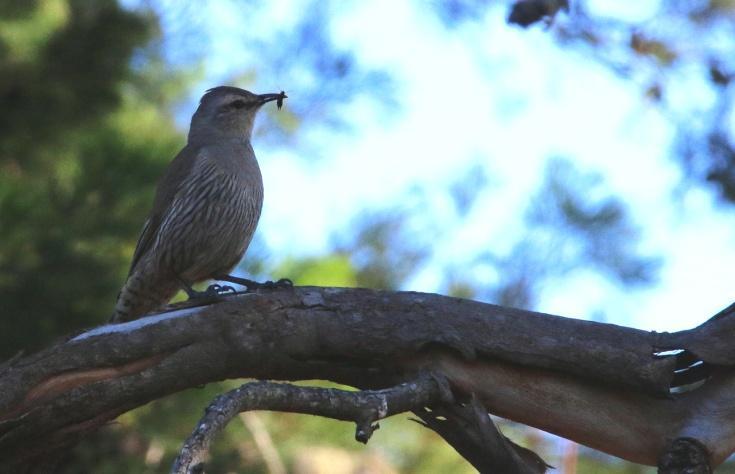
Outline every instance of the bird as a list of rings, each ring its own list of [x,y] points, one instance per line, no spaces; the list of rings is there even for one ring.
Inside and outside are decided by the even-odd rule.
[[[257,287],[290,284],[289,280],[261,283],[229,275],[247,250],[260,218],[264,195],[262,175],[251,143],[252,130],[257,112],[268,102],[276,101],[280,110],[286,92],[257,94],[233,86],[219,86],[206,91],[192,117],[186,145],[169,164],[158,183],[152,208],[137,242],[127,278],[118,296],[111,322],[118,323],[134,320],[163,307],[182,288],[191,298],[215,295],[233,288],[228,286],[212,285],[203,293],[191,289],[194,283],[212,279],[245,285],[249,290]]]

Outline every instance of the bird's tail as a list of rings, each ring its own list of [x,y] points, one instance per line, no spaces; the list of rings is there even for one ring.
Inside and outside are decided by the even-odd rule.
[[[137,319],[162,307],[176,294],[180,287],[176,279],[154,279],[150,279],[134,272],[129,277],[119,294],[113,314],[109,322],[120,323]]]

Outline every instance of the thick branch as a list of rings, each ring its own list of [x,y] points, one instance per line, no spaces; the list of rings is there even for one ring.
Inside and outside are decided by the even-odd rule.
[[[696,439],[688,438],[677,438],[669,443],[666,448],[659,461],[659,474],[711,474],[712,470],[710,466],[709,455],[705,446]]]
[[[613,325],[558,317],[429,294],[380,292],[360,289],[298,288],[286,290],[234,296],[211,306],[181,309],[126,324],[100,327],[0,368],[0,459],[21,463],[68,443],[130,409],[182,389],[224,379],[243,377],[289,380],[327,379],[365,389],[385,388],[410,379],[423,369],[444,375],[458,390],[474,394],[493,413],[550,431],[632,461],[655,465],[670,438],[691,437],[703,443],[715,466],[731,453],[735,444],[735,424],[721,422],[722,417],[735,416],[735,378],[730,368],[732,319],[727,314],[688,332],[656,334]],[[711,376],[704,386],[686,394],[670,396],[668,390],[677,369],[692,370],[693,378]],[[655,357],[651,354],[662,349],[683,349],[675,356]],[[697,373],[701,359],[713,369]],[[710,345],[700,335],[710,335]]]

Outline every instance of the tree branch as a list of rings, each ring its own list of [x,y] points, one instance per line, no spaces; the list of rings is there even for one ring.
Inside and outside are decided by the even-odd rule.
[[[421,408],[440,402],[443,396],[441,384],[427,375],[414,381],[382,390],[349,391],[336,389],[307,387],[262,381],[247,383],[236,389],[219,396],[210,404],[194,431],[185,442],[172,468],[173,474],[186,474],[200,471],[203,458],[214,438],[240,412],[254,410],[268,410],[315,415],[356,423],[355,439],[366,444],[378,426],[377,421],[395,414]]]
[[[516,444],[501,434],[489,416],[487,410],[473,393],[469,404],[448,404],[424,410],[413,410],[420,419],[419,423],[437,432],[481,473],[534,474],[545,473],[549,467],[537,454]]]
[[[366,444],[378,426],[378,420],[411,410],[423,420],[422,425],[435,431],[441,436],[482,473],[535,474],[546,472],[547,464],[533,452],[514,444],[499,432],[485,410],[474,395],[468,405],[456,404],[445,380],[423,373],[415,381],[404,383],[388,389],[355,391],[297,386],[263,381],[247,383],[236,389],[219,396],[209,405],[194,431],[186,440],[171,470],[172,474],[191,474],[203,472],[205,456],[213,440],[239,412],[255,410],[268,410],[315,415],[356,423],[356,440]]]
[[[307,287],[232,296],[209,306],[182,308],[128,323],[99,327],[58,343],[41,352],[9,361],[0,368],[0,456],[8,466],[23,466],[77,441],[81,436],[133,408],[181,390],[219,380],[244,377],[285,380],[326,379],[364,389],[384,389],[429,372],[446,378],[457,393],[473,394],[491,413],[543,429],[634,462],[656,465],[671,438],[693,438],[705,446],[711,467],[720,464],[735,448],[735,424],[720,421],[735,416],[735,357],[731,342],[735,327],[735,317],[728,311],[694,329],[677,333],[652,333],[609,324],[577,320],[429,294],[348,289]],[[684,393],[670,393],[671,386],[682,381],[694,384]]]
[[[710,466],[708,453],[706,447],[701,443],[695,439],[689,438],[677,438],[669,443],[666,448],[659,461],[659,474],[711,474],[712,470]]]

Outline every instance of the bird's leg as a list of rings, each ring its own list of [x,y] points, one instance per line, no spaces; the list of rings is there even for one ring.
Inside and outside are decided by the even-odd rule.
[[[235,293],[235,289],[231,286],[215,284],[209,285],[205,291],[195,291],[187,282],[180,278],[179,277],[179,282],[190,300],[203,299],[208,299],[217,298],[229,292]]]
[[[283,278],[276,281],[257,282],[249,279],[227,275],[216,277],[217,280],[238,284],[246,287],[248,291],[253,291],[259,289],[268,289],[291,288],[293,287],[293,282],[289,279]]]

